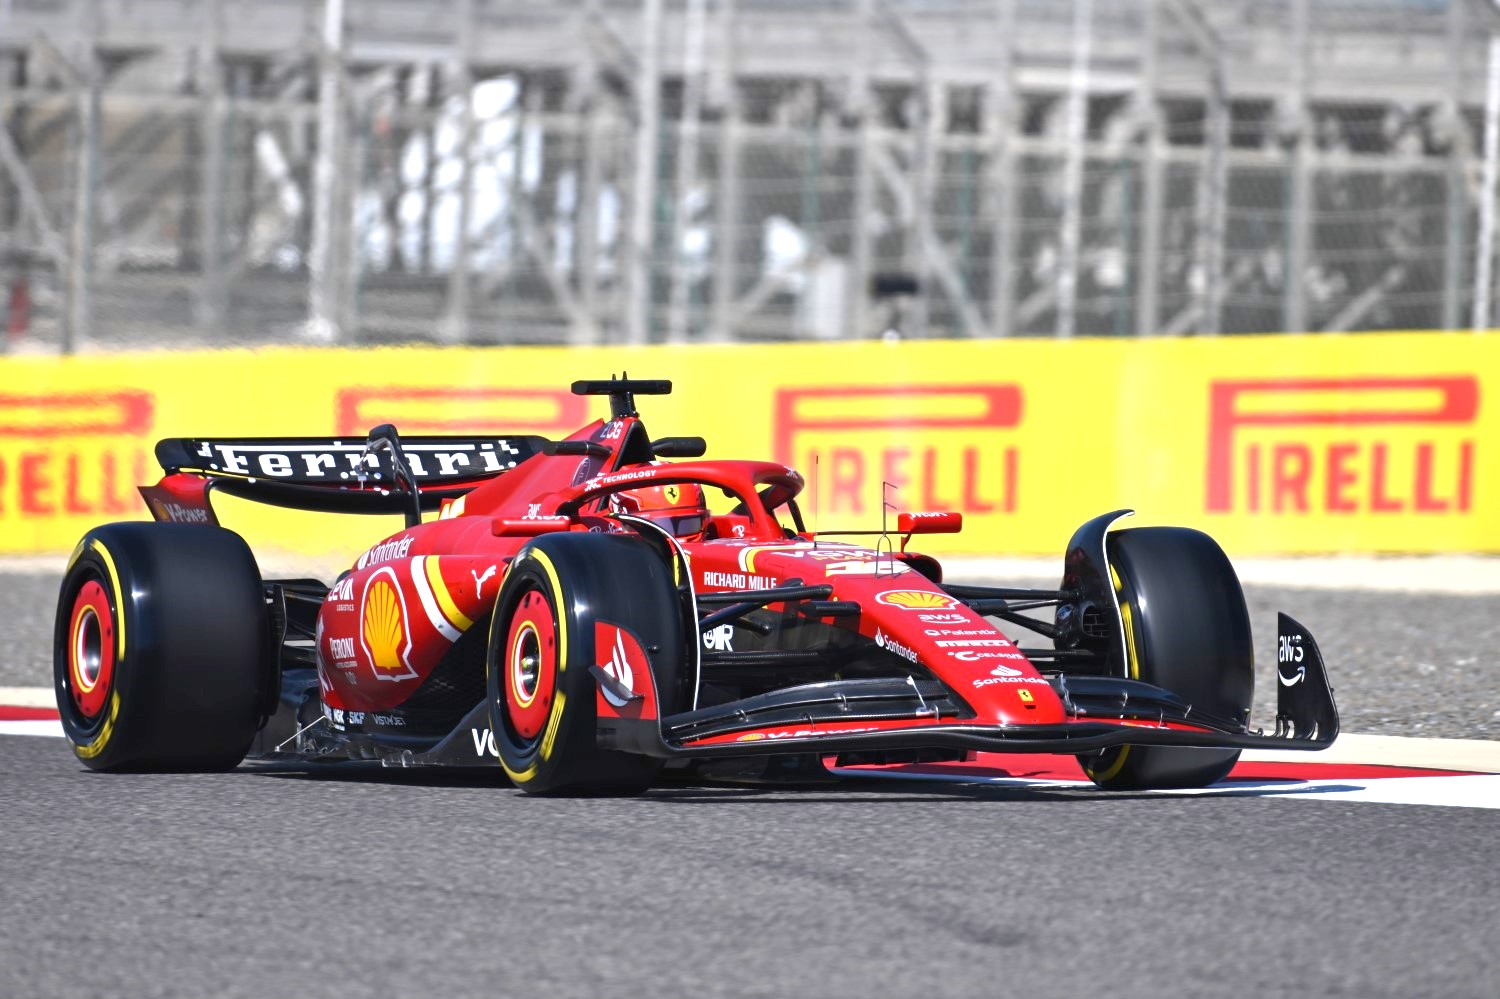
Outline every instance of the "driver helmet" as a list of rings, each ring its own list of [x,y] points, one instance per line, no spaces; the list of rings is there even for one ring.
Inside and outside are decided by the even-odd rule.
[[[702,539],[709,515],[702,487],[694,483],[679,483],[624,491],[614,494],[611,498],[611,508],[614,512],[637,516],[651,521],[681,540],[697,541]]]

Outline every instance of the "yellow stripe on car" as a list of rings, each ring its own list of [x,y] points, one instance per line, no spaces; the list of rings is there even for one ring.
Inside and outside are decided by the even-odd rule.
[[[540,759],[545,760],[550,759],[559,726],[563,715],[566,696],[562,690],[557,690],[551,713],[540,747],[539,754]]]
[[[430,556],[425,559],[425,572],[438,605],[446,619],[461,632],[471,628],[473,623],[456,605],[447,586],[444,581],[439,566],[439,559],[435,556]]]
[[[565,671],[568,662],[567,651],[567,625],[563,591],[558,573],[550,559],[543,551],[533,549],[530,553],[542,566],[552,585],[554,610],[557,617],[557,639],[558,643],[557,670],[559,674]]]
[[[115,622],[117,638],[117,665],[125,656],[126,629],[125,622],[126,613],[118,573],[112,556],[97,538],[92,538],[90,543],[105,564],[115,598]]]
[[[119,692],[115,691],[112,695],[109,713],[101,730],[94,740],[85,745],[75,745],[74,750],[76,755],[82,759],[91,759],[99,755],[106,747],[110,739],[119,713],[120,703]]]

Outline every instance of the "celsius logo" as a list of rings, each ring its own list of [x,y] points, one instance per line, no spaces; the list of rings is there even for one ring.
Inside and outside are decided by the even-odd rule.
[[[1026,658],[1023,654],[1010,651],[965,650],[947,653],[958,661],[977,662],[989,659],[1009,659],[1022,660]]]

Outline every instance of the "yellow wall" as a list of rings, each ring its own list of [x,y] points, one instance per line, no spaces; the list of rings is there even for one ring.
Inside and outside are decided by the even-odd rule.
[[[1143,521],[1205,528],[1233,553],[1364,551],[1500,551],[1500,410],[1486,402],[1500,393],[1500,335],[1410,333],[1115,341],[959,341],[691,348],[279,350],[0,359],[0,552],[60,551],[96,522],[145,515],[132,486],[158,477],[150,446],[161,436],[352,435],[389,420],[406,433],[522,432],[561,435],[608,411],[605,401],[568,395],[571,380],[620,372],[675,380],[674,396],[638,400],[653,436],[700,434],[710,441],[709,457],[774,457],[799,467],[816,486],[817,524],[822,529],[877,526],[881,479],[897,483],[896,502],[905,509],[960,509],[966,516],[963,535],[923,539],[930,552],[1057,554],[1077,524],[1098,512],[1133,505]],[[221,498],[220,517],[256,543],[309,552],[362,548],[386,525],[362,518],[287,513]]]

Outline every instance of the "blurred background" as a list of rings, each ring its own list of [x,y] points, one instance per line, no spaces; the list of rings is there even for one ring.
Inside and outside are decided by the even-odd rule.
[[[388,343],[573,345],[911,338],[1119,336],[1488,327],[1494,248],[1497,5],[1488,0],[238,0],[0,0],[0,299],[10,353],[66,353],[123,347]]]

